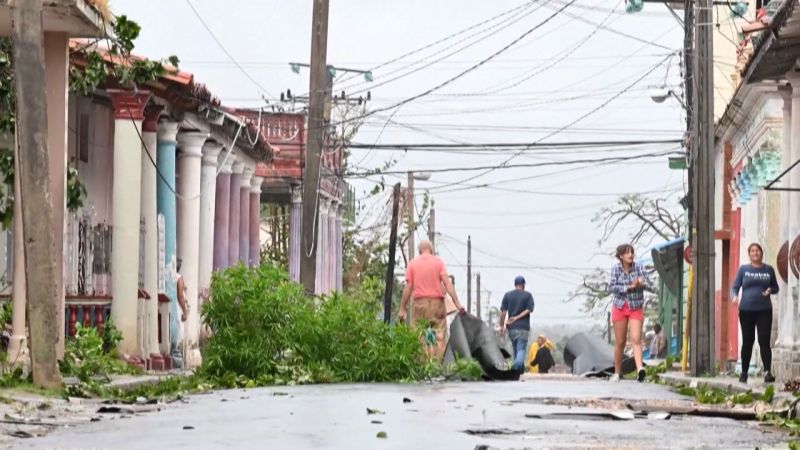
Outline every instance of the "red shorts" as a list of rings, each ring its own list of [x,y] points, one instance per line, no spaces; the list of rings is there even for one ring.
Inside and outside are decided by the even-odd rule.
[[[612,305],[611,320],[615,322],[623,320],[634,320],[643,321],[644,317],[643,308],[632,310],[629,307],[628,302],[625,302],[622,308],[617,307]]]

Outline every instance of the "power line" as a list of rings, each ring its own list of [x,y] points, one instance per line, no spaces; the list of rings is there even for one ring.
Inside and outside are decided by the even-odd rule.
[[[604,30],[617,35],[651,46],[671,51],[674,49],[653,41],[649,41],[627,33],[618,30],[605,25],[594,22],[581,15],[566,12],[565,15],[579,21],[589,24],[595,25]],[[548,7],[554,8],[548,4]]]
[[[414,74],[478,44],[519,22],[526,17],[545,7],[543,2],[538,7],[531,10],[519,17],[512,16],[508,19],[484,30],[469,36],[426,57],[428,59],[452,48],[459,44],[468,40],[473,37],[484,33],[490,31],[488,34],[437,59],[426,63],[420,66],[376,84],[371,84],[366,88],[355,90],[351,95],[356,95],[390,83]],[[364,84],[363,82],[337,89],[348,91]],[[526,6],[523,10],[530,8],[533,4],[541,2],[544,0],[534,0],[530,5]],[[403,71],[406,68],[401,68],[388,73],[387,75]]]
[[[651,145],[679,144],[684,141],[681,139],[671,139],[667,140],[643,140],[611,141],[581,141],[544,143],[540,142],[534,143],[514,143],[510,142],[488,143],[472,143],[454,144],[432,143],[401,143],[379,144],[370,144],[354,142],[348,145],[349,148],[358,149],[406,150],[417,149],[452,149],[475,148],[480,149],[487,148],[522,148],[526,149],[543,148],[584,148],[607,147],[621,147]]]
[[[196,17],[211,37],[234,65],[259,89],[270,97],[274,99],[276,98],[243,68],[241,64],[239,64],[230,52],[225,47],[217,37],[210,27],[202,17],[198,11],[191,2],[190,0],[185,0],[187,4],[193,12]]]
[[[369,68],[368,71],[375,71],[386,66],[402,60],[402,59],[416,54],[438,45],[467,32],[491,22],[499,18],[510,14],[521,9],[525,9],[529,7],[538,0],[528,1],[513,8],[507,10],[497,15],[454,33],[444,37],[434,42],[403,54],[390,60]],[[351,76],[342,80],[342,82],[346,82],[358,75],[351,75]]]
[[[532,33],[546,24],[561,13],[577,0],[570,0],[570,2],[563,6],[553,14],[526,31],[499,50],[452,77],[420,93],[399,102],[393,105],[376,109],[362,115],[339,121],[338,123],[331,125],[337,125],[362,119],[378,113],[391,110],[412,102],[431,94],[447,86],[469,74],[507,51]]]
[[[485,226],[474,225],[460,226],[449,226],[448,229],[457,229],[480,230],[503,229],[507,229],[528,228],[545,225],[549,225],[577,220],[578,219],[584,219],[592,216],[595,214],[588,214],[584,213],[580,215],[546,221],[530,222],[532,223],[498,225],[494,226],[493,225]]]
[[[476,166],[440,168],[418,168],[413,171],[433,173],[468,171],[496,170],[501,169],[524,168],[580,164],[587,164],[614,161],[624,161],[644,158],[668,156],[677,153],[674,151],[664,152],[627,156],[576,160],[548,161],[536,163],[528,163],[509,165]],[[403,171],[395,171],[360,172],[352,172],[344,176],[347,178],[361,178],[379,175],[400,174],[404,174],[408,172],[407,170]]]
[[[537,140],[532,144],[540,143],[549,138],[554,136],[587,118],[598,111],[602,109],[628,90],[630,89],[652,73],[667,61],[669,57],[667,57],[654,66],[622,90],[587,113],[582,115],[573,121],[562,127]],[[511,156],[498,165],[491,167],[479,174],[459,181],[464,182],[470,181],[485,175],[493,171],[507,166],[508,163],[524,152],[520,151]]]
[[[548,65],[543,67],[539,67],[535,68],[523,75],[523,78],[507,86],[497,88],[495,89],[474,94],[477,95],[490,95],[509,90],[553,68],[559,63],[570,56],[588,42],[601,28],[608,20],[623,0],[621,0],[594,30],[583,38],[575,45],[570,49],[562,54]]]

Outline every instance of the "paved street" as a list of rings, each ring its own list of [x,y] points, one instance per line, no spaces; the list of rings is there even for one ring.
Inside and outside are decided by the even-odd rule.
[[[482,445],[499,449],[544,448],[723,448],[727,449],[784,448],[787,437],[780,433],[763,429],[756,423],[726,419],[674,416],[670,419],[592,420],[586,416],[579,418],[530,418],[525,416],[558,413],[600,412],[586,405],[586,399],[621,399],[618,405],[643,400],[687,403],[686,398],[673,393],[663,386],[630,382],[614,383],[598,380],[539,379],[516,383],[464,383],[421,385],[329,385],[226,391],[191,397],[189,404],[174,404],[159,412],[126,418],[104,417],[102,421],[68,429],[58,430],[43,438],[17,441],[15,448],[95,448],[124,449],[159,448],[395,449],[417,448],[472,449]],[[582,406],[545,404],[550,397],[574,400]],[[386,438],[377,438],[379,432],[386,432]],[[367,408],[381,411],[368,415]]]

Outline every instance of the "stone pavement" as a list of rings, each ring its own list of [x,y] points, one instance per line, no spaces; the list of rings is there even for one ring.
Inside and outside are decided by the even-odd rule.
[[[111,448],[115,449],[154,448],[403,449],[414,448],[469,449],[486,448],[509,449],[536,448],[723,448],[727,449],[786,448],[787,435],[753,422],[683,415],[633,415],[626,405],[651,405],[651,410],[687,407],[692,400],[674,393],[666,386],[625,381],[617,383],[600,380],[546,377],[506,383],[385,384],[323,385],[223,391],[190,397],[188,404],[167,405],[158,413],[132,416],[124,420],[106,420],[77,427],[57,430],[43,438],[17,440],[13,448]]]

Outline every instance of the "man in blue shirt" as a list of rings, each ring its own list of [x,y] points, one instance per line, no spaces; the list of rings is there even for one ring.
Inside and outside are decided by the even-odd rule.
[[[530,329],[530,315],[534,308],[534,300],[532,295],[524,289],[526,282],[523,276],[517,276],[514,281],[515,289],[506,293],[503,298],[501,304],[500,331],[501,335],[505,335],[507,327],[509,338],[511,339],[514,352],[514,360],[513,369],[522,372],[524,369],[524,362],[527,351],[527,347]],[[508,320],[505,319],[508,314]]]

